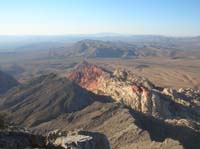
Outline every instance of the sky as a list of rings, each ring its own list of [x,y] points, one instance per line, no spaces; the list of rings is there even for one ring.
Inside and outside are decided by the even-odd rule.
[[[79,34],[109,33],[132,34],[140,34],[144,35],[148,34],[153,35],[182,36],[200,36],[200,0],[0,0],[0,35],[56,35]]]

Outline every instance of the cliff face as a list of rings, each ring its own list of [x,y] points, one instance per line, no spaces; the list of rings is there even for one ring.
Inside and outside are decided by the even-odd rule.
[[[182,89],[176,90],[165,88],[157,87],[152,83],[148,80],[142,77],[136,75],[132,72],[121,70],[117,70],[111,73],[104,70],[99,67],[87,63],[83,63],[77,68],[69,75],[69,79],[73,80],[81,86],[97,94],[103,95],[111,97],[116,101],[124,104],[134,110],[156,118],[163,119],[170,123],[174,123],[172,119],[177,121],[181,124],[186,125],[193,128],[195,127],[199,127],[198,123],[199,119],[200,112],[200,91],[196,90],[188,89]],[[82,75],[76,75],[80,73]]]

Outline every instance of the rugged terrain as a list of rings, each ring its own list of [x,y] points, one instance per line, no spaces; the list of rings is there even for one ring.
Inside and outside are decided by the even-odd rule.
[[[12,133],[4,132],[0,132],[0,145],[5,144],[4,139],[8,141],[11,136],[13,142],[12,145],[20,144],[16,137],[20,136],[28,145],[34,146],[30,141],[35,140],[35,135],[40,141],[40,137],[48,137],[50,131],[58,136],[50,143],[57,144],[61,144],[66,148],[66,142],[72,145],[78,146],[78,141],[82,141],[82,134],[76,136],[72,136],[74,142],[70,143],[72,137],[60,136],[63,132],[68,132],[75,129],[79,129],[87,132],[85,145],[94,145],[94,142],[90,142],[92,136],[100,136],[109,142],[108,146],[113,149],[118,148],[132,149],[133,148],[145,149],[172,148],[198,149],[200,145],[200,131],[200,111],[200,81],[199,76],[200,72],[199,49],[199,38],[185,38],[181,39],[157,37],[149,37],[146,39],[138,37],[119,41],[113,39],[109,41],[91,40],[84,40],[68,45],[56,43],[56,46],[52,43],[48,45],[42,43],[33,45],[33,49],[40,49],[33,51],[26,51],[27,47],[31,49],[32,45],[23,46],[21,52],[16,52],[0,53],[0,69],[7,73],[0,73],[0,89],[3,89],[0,99],[0,112],[6,113],[11,124],[18,125],[29,128],[30,131],[26,134],[19,132]],[[28,141],[23,136],[31,137]],[[44,46],[44,50],[39,50]],[[88,60],[80,63],[84,59]]]
[[[51,74],[38,77],[9,91],[1,97],[0,104],[1,112],[6,112],[10,114],[9,119],[15,123],[29,127],[32,133],[39,135],[48,135],[49,131],[57,129],[64,131],[68,131],[76,129],[81,129],[93,132],[97,132],[103,134],[108,141],[110,148],[142,148],[140,149],[171,148],[177,149],[179,148],[194,149],[198,148],[200,144],[199,119],[200,94],[199,90],[187,89],[172,90],[174,89],[160,87],[155,85],[145,78],[137,75],[130,71],[123,70],[109,71],[85,61],[76,66],[75,68],[66,74],[64,78]],[[149,144],[147,147],[145,144]]]
[[[27,126],[31,126],[39,124],[50,120],[57,117],[62,113],[71,112],[77,111],[85,107],[93,102],[92,97],[88,91],[84,90],[80,87],[72,82],[66,79],[57,77],[53,73],[48,75],[39,77],[26,84],[20,86],[10,91],[6,94],[1,97],[0,103],[0,107],[1,111],[6,111],[10,113],[10,117],[15,123],[20,124],[26,124]]]
[[[140,76],[147,78],[152,82],[160,86],[178,89],[179,87],[200,89],[200,76],[199,78],[200,70],[200,54],[199,37],[189,38],[174,38],[158,36],[137,36],[139,37],[131,36],[129,37],[115,37],[102,39],[100,38],[88,38],[88,39],[74,42],[65,46],[68,42],[54,43],[49,44],[45,43],[40,44],[35,43],[33,47],[29,44],[18,47],[12,52],[0,52],[0,69],[5,72],[15,77],[19,82],[23,83],[35,77],[43,74],[47,74],[52,72],[62,76],[64,74],[85,58],[90,62],[111,70],[118,68],[124,69],[132,71]],[[111,53],[122,53],[117,56]],[[131,52],[127,55],[127,50]],[[84,51],[83,49],[84,45],[86,45]],[[101,50],[106,48],[108,50]],[[134,55],[130,56],[132,52]],[[35,49],[40,49],[38,50],[32,50]]]
[[[112,73],[104,70],[91,64],[85,62],[81,65],[81,68],[77,68],[68,75],[68,78],[73,80],[80,85],[85,88],[97,94],[111,97],[118,102],[126,105],[135,111],[142,113],[147,116],[151,116],[161,120],[165,123],[174,126],[186,127],[198,132],[199,130],[199,119],[200,91],[191,89],[186,89],[180,88],[179,90],[175,90],[167,88],[158,87],[153,84],[148,80],[133,73],[129,71],[117,70]],[[88,81],[92,78],[95,82]],[[102,73],[103,75],[98,76]],[[92,74],[92,77],[89,76]]]
[[[95,132],[103,133],[108,139],[111,149],[122,148],[131,149],[133,145],[137,148],[144,149],[148,148],[150,149],[166,148],[170,147],[179,149],[184,147],[188,148],[194,144],[192,143],[198,143],[198,138],[197,140],[198,135],[194,131],[190,129],[183,131],[186,128],[181,129],[181,128],[166,124],[151,117],[148,118],[143,115],[133,111],[133,110],[127,108],[120,104],[114,103],[110,103],[94,102],[94,103],[79,111],[72,113],[68,113],[61,115],[54,120],[44,123],[33,128],[33,133],[42,133],[48,130],[53,130],[58,128],[62,128],[65,130],[71,130],[79,128],[85,130],[89,130]],[[188,137],[182,137],[184,133]],[[150,145],[147,148],[146,143]]]
[[[164,119],[168,122],[173,122],[182,124],[195,129],[199,129],[200,94],[200,90],[186,89],[180,88],[179,90],[175,90],[168,88],[164,88],[156,86],[148,80],[133,73],[129,71],[117,70],[112,73],[103,70],[94,65],[85,62],[78,67],[68,75],[68,78],[74,81],[83,87],[99,95],[99,94],[111,97],[118,102],[122,103],[126,105],[134,110],[157,118]],[[96,80],[94,82],[90,81],[90,79]],[[98,75],[102,73],[104,75]],[[89,75],[92,74],[92,77]]]
[[[51,131],[45,136],[43,135],[33,134],[29,131],[19,127],[12,125],[8,124],[6,128],[2,129],[1,127],[0,132],[0,147],[3,149],[30,149],[34,148],[43,149],[47,148],[48,149],[61,149],[76,148],[97,149],[102,149],[100,148],[108,149],[110,148],[109,143],[107,139],[103,134],[86,131],[79,130],[67,131],[63,131],[56,129],[58,130]]]

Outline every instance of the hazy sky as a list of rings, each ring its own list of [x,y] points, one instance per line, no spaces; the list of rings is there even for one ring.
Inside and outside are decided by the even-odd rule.
[[[21,34],[19,35],[32,34],[46,34],[50,35],[59,34],[85,34],[105,32],[110,32],[132,34],[155,34],[175,36],[189,36],[200,35],[200,0],[0,0],[0,35]]]

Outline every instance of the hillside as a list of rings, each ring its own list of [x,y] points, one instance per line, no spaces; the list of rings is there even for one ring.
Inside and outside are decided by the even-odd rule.
[[[7,92],[7,91],[13,87],[17,86],[19,83],[11,76],[1,71],[0,72],[0,94]]]
[[[194,49],[188,50],[178,45],[174,44],[174,46],[167,45],[163,46],[162,44],[152,42],[152,43],[143,44],[131,42],[121,42],[111,41],[95,40],[91,40],[87,39],[89,40],[82,40],[77,42],[73,45],[72,46],[67,48],[65,55],[67,56],[74,57],[95,58],[125,58],[146,57],[168,57],[172,58],[181,57],[187,57],[185,56],[192,57],[196,56],[198,57],[200,53],[199,50]]]
[[[90,58],[127,58],[145,56],[151,56],[168,55],[169,52],[172,52],[168,49],[169,50],[161,50],[158,48],[151,46],[142,46],[136,45],[120,42],[100,41],[101,40],[83,40],[76,43],[71,47],[69,51],[71,51],[70,56]]]
[[[8,93],[1,97],[0,103],[0,107],[1,111],[5,111],[10,113],[10,117],[15,123],[20,124],[24,124],[28,126],[32,126],[44,122],[48,121],[58,116],[63,113],[77,111],[87,106],[93,102],[89,92],[84,90],[77,85],[66,79],[62,79],[57,77],[53,74],[49,74],[51,75],[42,76],[35,79],[8,92]]]
[[[118,103],[108,102],[99,102],[97,101],[92,104],[81,110],[73,113],[69,113],[63,114],[53,120],[34,127],[32,131],[37,134],[43,133],[49,130],[62,129],[67,131],[69,130],[78,129],[89,130],[89,131],[102,133],[108,138],[110,145],[110,149],[131,149],[135,148],[142,149],[166,149],[170,148],[175,149],[183,149],[183,145],[185,147],[192,145],[193,141],[197,143],[198,139],[198,136],[193,130],[189,129],[183,130],[185,129],[166,124],[162,121],[159,121],[150,117],[148,118]],[[186,135],[186,137],[182,136]],[[193,147],[195,148],[195,144]]]
[[[113,72],[108,71],[102,68],[84,61],[76,66],[74,69],[67,74],[67,78],[60,78],[53,74],[46,75],[36,78],[29,82],[13,89],[9,91],[0,98],[0,111],[10,113],[9,119],[16,123],[28,127],[35,134],[47,135],[48,132],[56,129],[68,131],[76,129],[82,129],[88,131],[101,133],[107,138],[112,149],[120,148],[133,149],[131,148],[148,149],[166,149],[170,148],[175,149],[198,149],[200,140],[199,109],[200,104],[199,100],[200,94],[198,90],[187,89],[173,90],[156,86],[147,79],[136,75],[132,72],[123,70],[117,70]]]
[[[99,57],[106,58],[110,57],[111,58],[124,57],[135,56],[134,50],[132,48],[131,50],[129,46],[126,46],[122,43],[117,44],[117,43],[108,42],[96,40],[84,40],[77,42],[72,46],[70,50],[71,52],[70,56],[78,56],[90,58]]]

